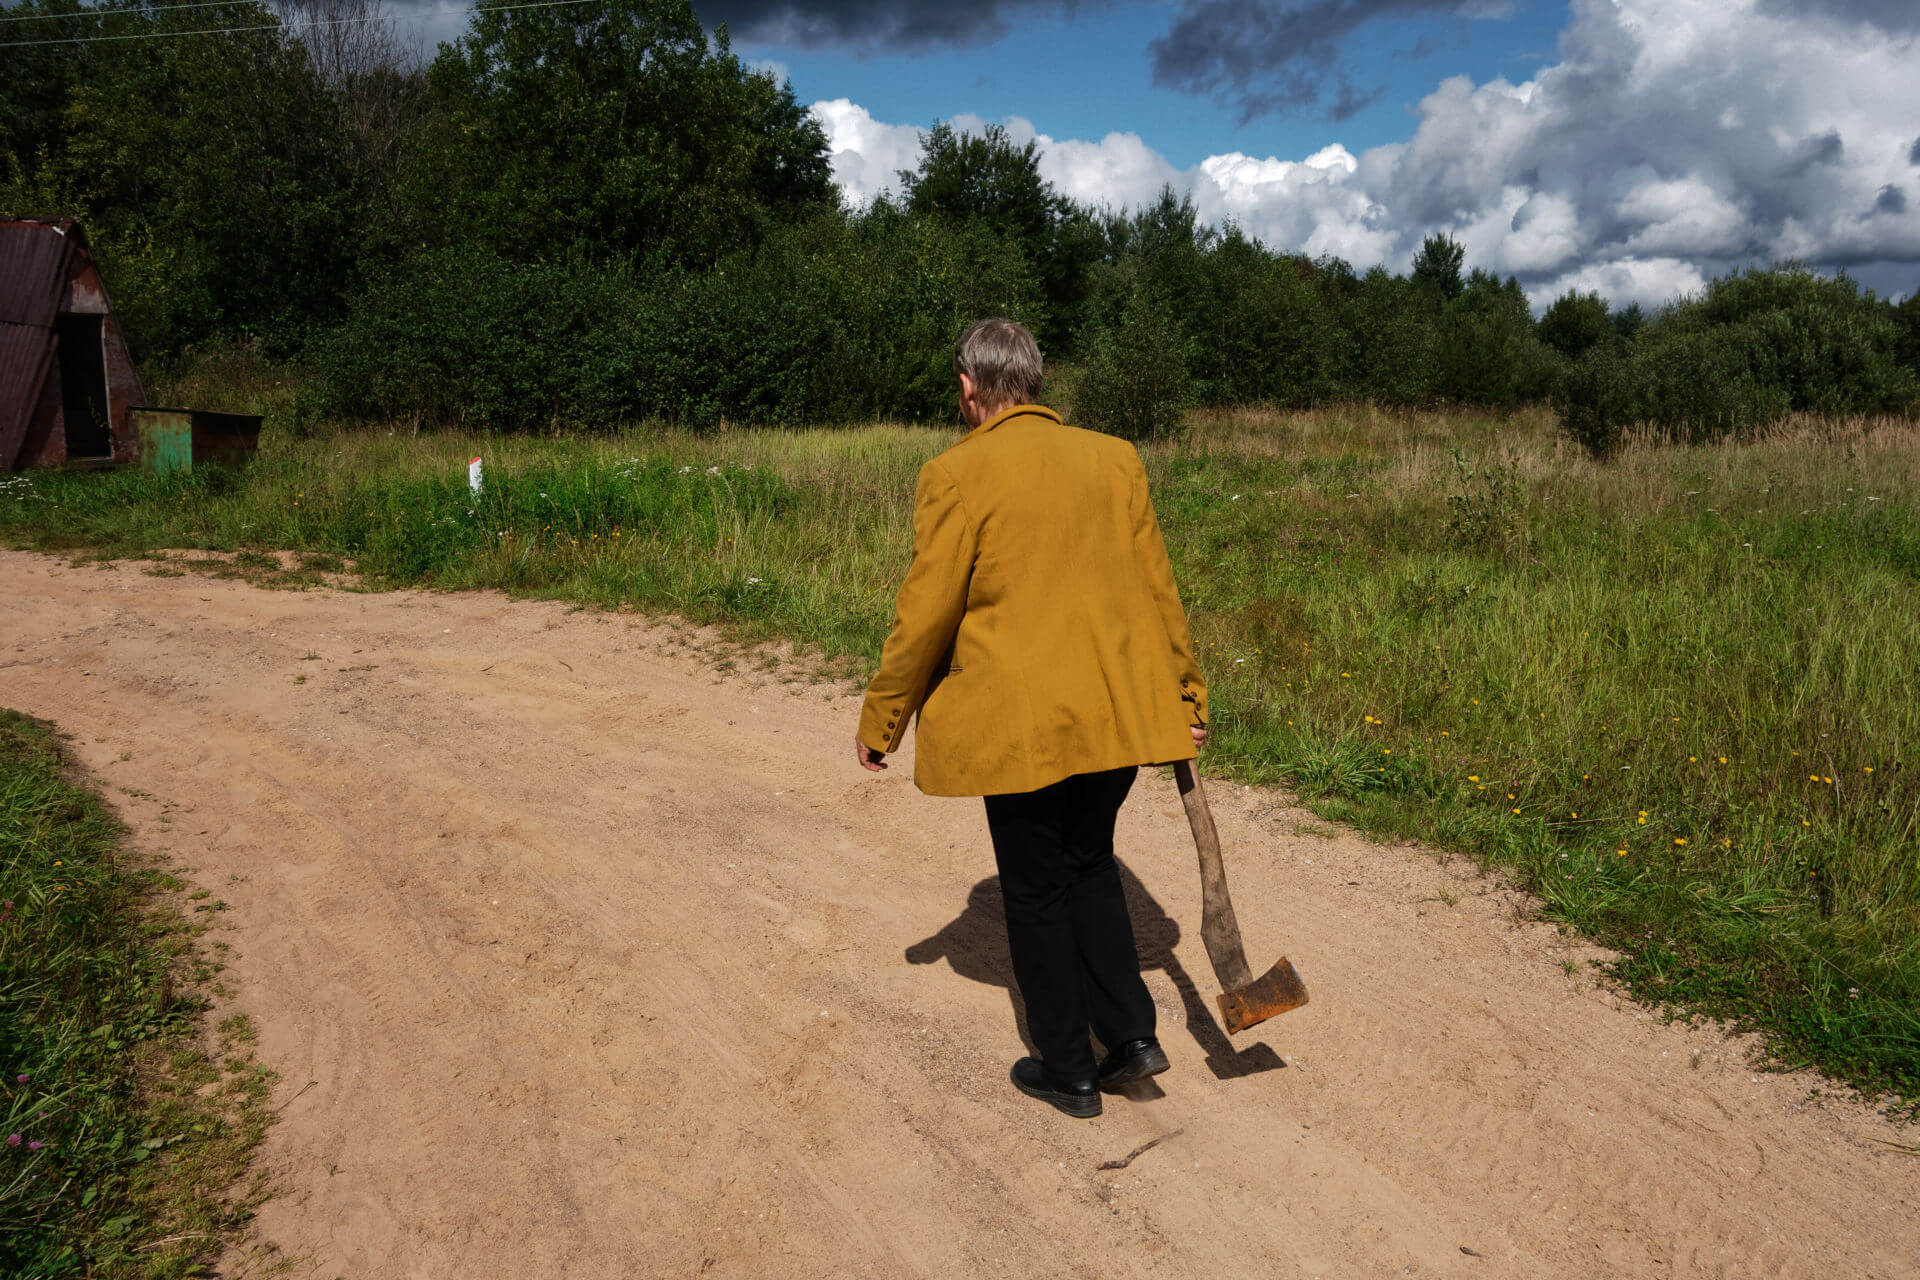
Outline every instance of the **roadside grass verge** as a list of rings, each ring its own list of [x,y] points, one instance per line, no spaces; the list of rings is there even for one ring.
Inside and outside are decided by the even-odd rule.
[[[207,1003],[194,990],[214,973],[193,940],[198,927],[168,900],[184,886],[164,873],[130,864],[119,848],[121,831],[96,795],[76,781],[50,729],[10,711],[0,711],[0,1074],[0,1095],[7,1110],[0,1150],[0,1274],[21,1278],[196,1276],[244,1226],[261,1192],[259,1184],[233,1195],[269,1119],[266,1101],[270,1078],[245,1047],[253,1036],[241,1017],[222,1023],[214,1050],[203,1025]]]
[[[1644,1000],[1764,1031],[1778,1063],[1815,1065],[1865,1087],[1920,1095],[1920,705],[1909,676],[1920,642],[1920,434],[1910,422],[1801,421],[1757,439],[1687,447],[1636,440],[1605,466],[1563,441],[1547,414],[1395,413],[1357,406],[1309,412],[1201,414],[1181,439],[1143,451],[1218,711],[1209,766],[1249,780],[1290,782],[1320,812],[1382,836],[1424,839],[1504,869],[1543,898],[1546,913],[1624,954],[1614,973]],[[659,432],[549,440],[361,432],[301,442],[272,437],[249,472],[156,480],[133,472],[0,479],[0,534],[17,544],[125,556],[179,547],[288,549],[353,564],[368,585],[487,586],[605,606],[636,606],[726,624],[742,639],[784,638],[815,646],[856,675],[877,655],[911,539],[910,500],[917,466],[955,437],[949,431],[878,426],[818,431]],[[488,483],[477,500],[466,489],[465,462],[483,455]]]
[[[1157,496],[1224,707],[1215,763],[1250,779],[1292,781],[1324,816],[1462,851],[1516,874],[1557,918],[1624,953],[1615,971],[1641,999],[1767,1031],[1778,1064],[1819,1066],[1855,1082],[1914,1095],[1920,1074],[1920,709],[1909,674],[1920,645],[1920,435],[1911,424],[1804,422],[1760,440],[1687,449],[1642,443],[1605,467],[1568,448],[1545,422],[1422,421],[1239,414],[1203,422],[1188,444],[1161,459]]]

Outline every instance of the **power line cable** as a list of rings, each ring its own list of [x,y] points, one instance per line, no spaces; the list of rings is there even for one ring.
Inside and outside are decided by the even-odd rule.
[[[183,3],[165,3],[147,7],[108,8],[104,7],[86,7],[63,12],[47,12],[0,15],[0,23],[47,21],[77,18],[126,16],[152,18],[171,11],[217,7],[240,7],[250,0],[187,0]]]
[[[304,20],[292,19],[272,23],[230,27],[17,41],[0,43],[0,50],[29,47],[177,38],[191,36],[353,25],[387,21],[425,21],[428,17],[485,12],[502,12],[572,6],[603,2],[603,0],[532,0],[526,3],[469,6],[461,9],[441,10],[416,18],[399,19],[384,15],[357,18]]]

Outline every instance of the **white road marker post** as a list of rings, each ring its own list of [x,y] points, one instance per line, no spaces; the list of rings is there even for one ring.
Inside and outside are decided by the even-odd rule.
[[[477,496],[482,492],[482,457],[476,456],[470,460],[468,467],[468,480],[471,493]]]

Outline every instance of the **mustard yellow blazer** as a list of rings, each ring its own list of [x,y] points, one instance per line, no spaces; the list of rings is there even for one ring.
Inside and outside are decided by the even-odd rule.
[[[912,716],[918,712],[915,782],[928,795],[962,796],[1035,791],[1072,774],[1195,757],[1190,727],[1207,723],[1207,696],[1139,456],[1123,439],[1070,427],[1046,407],[1020,404],[988,420],[922,468],[916,491],[912,559],[897,598],[896,615],[863,707],[858,733],[861,743],[882,753],[898,751]]]

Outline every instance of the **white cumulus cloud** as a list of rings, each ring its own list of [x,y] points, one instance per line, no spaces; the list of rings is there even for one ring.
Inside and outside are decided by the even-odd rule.
[[[1051,138],[1020,117],[1000,121],[1015,139],[1039,142],[1044,174],[1064,193],[1098,206],[1137,207],[1171,182],[1212,222],[1231,220],[1276,248],[1404,270],[1425,234],[1447,231],[1467,246],[1469,264],[1519,276],[1537,304],[1569,288],[1596,289],[1617,301],[1656,304],[1700,287],[1707,277],[1744,264],[1791,256],[1852,271],[1885,293],[1906,293],[1920,277],[1920,29],[1873,23],[1849,12],[1771,0],[1574,0],[1556,59],[1523,83],[1447,78],[1419,103],[1409,138],[1354,154],[1336,143],[1299,159],[1228,152],[1181,171],[1133,133],[1112,133],[1097,141]],[[814,105],[833,149],[835,175],[855,202],[868,200],[917,159],[921,129],[875,121],[863,108],[841,99]],[[986,121],[962,116],[956,126],[980,128]]]
[[[868,110],[844,98],[815,102],[809,110],[824,131],[829,150],[833,177],[850,203],[863,206],[882,193],[897,188],[897,172],[913,168],[918,161],[924,130],[914,126],[888,124],[875,120]]]

